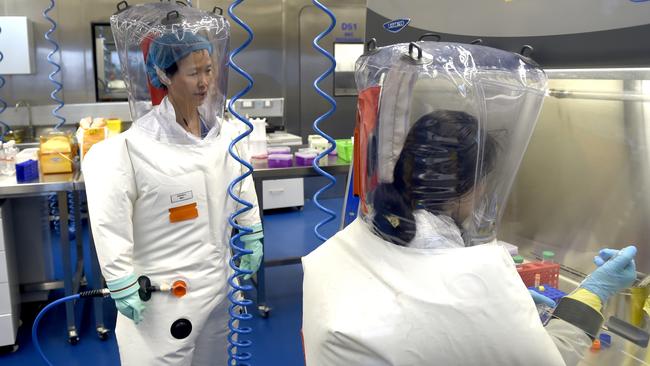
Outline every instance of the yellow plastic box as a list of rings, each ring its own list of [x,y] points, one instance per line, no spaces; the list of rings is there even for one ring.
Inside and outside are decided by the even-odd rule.
[[[40,137],[39,162],[42,174],[67,173],[71,173],[73,170],[73,164],[72,164],[74,153],[71,136],[64,134],[54,134]]]

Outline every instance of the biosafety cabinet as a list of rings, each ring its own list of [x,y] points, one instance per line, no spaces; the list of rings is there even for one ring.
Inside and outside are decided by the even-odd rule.
[[[0,347],[12,345],[16,343],[17,330],[19,325],[20,307],[19,293],[15,253],[14,248],[13,232],[11,218],[11,200],[2,200],[0,203]]]
[[[541,258],[543,250],[552,250],[561,266],[560,288],[566,291],[574,289],[585,276],[594,270],[593,256],[602,247],[620,248],[634,243],[638,249],[636,259],[637,279],[650,274],[650,125],[650,54],[647,41],[650,37],[650,1],[575,0],[571,1],[494,1],[438,0],[434,5],[425,0],[398,2],[390,0],[368,0],[366,38],[375,38],[378,46],[404,42],[416,42],[422,37],[443,42],[476,43],[513,52],[522,52],[540,64],[548,76],[548,91],[533,133],[510,193],[498,233],[499,239],[517,245],[521,254],[530,259]],[[650,321],[642,319],[632,290],[623,291],[610,299],[603,312],[606,319],[613,315],[650,332]],[[609,365],[638,364],[629,359],[650,360],[650,350],[629,346],[626,355],[588,352],[581,365]]]

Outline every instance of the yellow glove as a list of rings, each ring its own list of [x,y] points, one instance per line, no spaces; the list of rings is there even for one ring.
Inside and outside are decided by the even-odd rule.
[[[583,288],[576,289],[576,291],[566,297],[568,297],[584,303],[588,305],[600,313],[602,308],[602,304],[601,300],[597,295],[592,292],[588,290]]]
[[[650,295],[649,295],[646,300],[644,306],[644,310],[648,316],[649,318],[650,316]]]

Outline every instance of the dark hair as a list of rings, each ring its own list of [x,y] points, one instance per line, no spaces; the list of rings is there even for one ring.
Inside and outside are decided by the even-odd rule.
[[[413,213],[414,209],[424,209],[435,214],[443,213],[449,203],[460,198],[472,189],[477,179],[484,177],[494,168],[496,153],[496,141],[489,135],[481,136],[477,119],[466,112],[445,110],[439,110],[425,115],[418,119],[409,131],[393,172],[393,183],[385,183],[378,186],[373,195],[373,206],[375,210],[374,226],[385,235],[400,240],[396,244],[408,243],[415,236],[415,226]],[[399,216],[412,224],[390,225],[396,222],[394,216]],[[482,171],[477,171],[476,163],[480,153],[484,165]],[[482,137],[486,139],[483,150],[479,152],[479,141]]]
[[[173,62],[170,66],[164,69],[164,72],[167,77],[171,79],[178,71],[179,70],[177,62]],[[167,86],[163,83],[161,83],[163,89],[167,89]]]
[[[178,72],[178,64],[175,62],[169,66],[169,67],[164,70],[165,74],[169,77],[171,77],[176,73]]]

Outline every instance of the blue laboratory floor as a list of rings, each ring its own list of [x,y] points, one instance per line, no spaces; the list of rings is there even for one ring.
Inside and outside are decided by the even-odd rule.
[[[302,272],[300,264],[267,268],[267,300],[272,309],[268,319],[261,318],[253,308],[254,319],[250,323],[254,330],[253,335],[249,338],[254,342],[250,350],[253,354],[252,365],[276,366],[302,366],[304,362],[300,332],[301,326],[302,298]],[[94,319],[90,302],[80,302],[76,307],[80,339],[77,345],[68,345],[65,324],[64,306],[53,309],[41,322],[39,333],[40,342],[44,352],[55,366],[63,365],[70,366],[93,364],[111,366],[119,364],[116,340],[112,334],[107,341],[100,341],[94,329]],[[320,243],[313,233],[313,225],[326,217],[311,201],[306,201],[303,210],[287,209],[265,212],[265,239],[267,260],[306,255]],[[44,365],[31,341],[31,322],[37,309],[24,308],[26,320],[19,330],[18,343],[20,347],[17,352],[0,354],[0,364],[4,366]],[[115,322],[115,309],[111,299],[105,299],[104,320],[107,327],[113,330]],[[323,200],[326,207],[335,211],[338,215],[341,211],[342,199]],[[340,216],[336,220],[323,227],[323,233],[328,237],[338,229]]]

